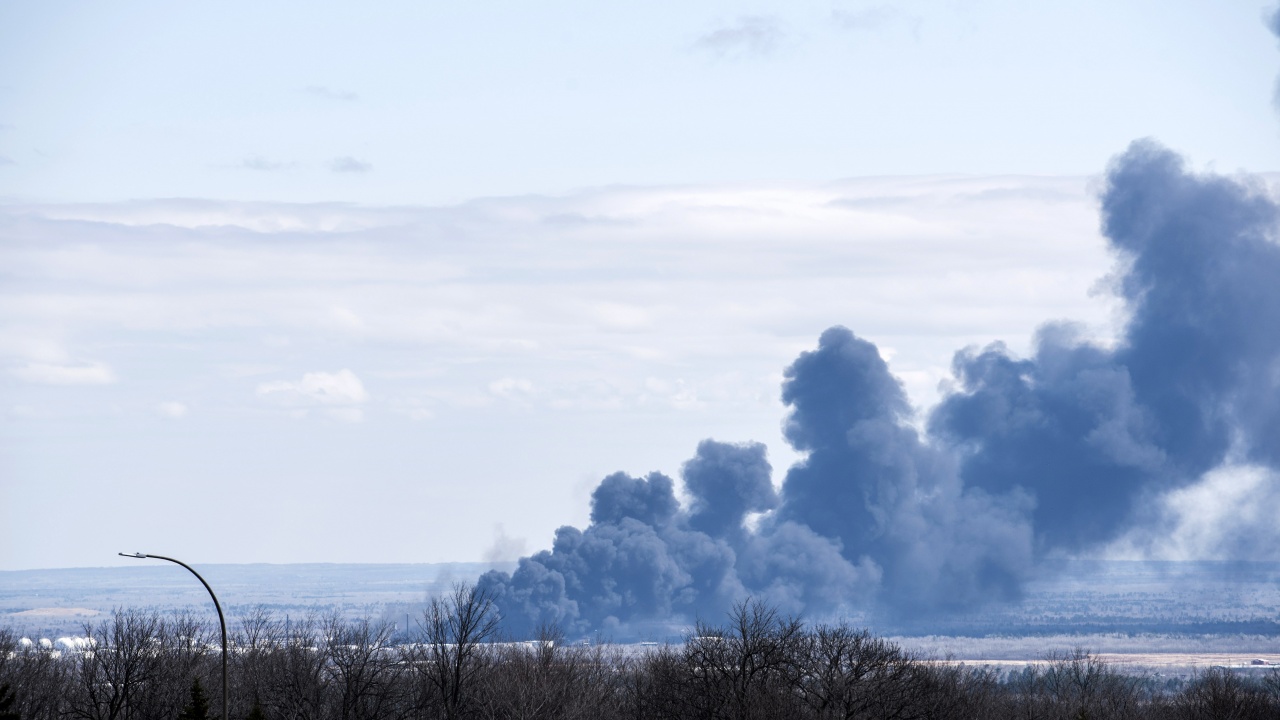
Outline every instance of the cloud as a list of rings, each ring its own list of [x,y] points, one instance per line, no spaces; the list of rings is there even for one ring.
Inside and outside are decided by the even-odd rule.
[[[116,377],[113,371],[103,363],[62,364],[50,363],[29,363],[24,366],[12,369],[12,374],[27,382],[46,385],[103,385],[115,383]]]
[[[434,373],[410,389],[407,379],[392,382],[443,417],[471,387],[485,393],[498,377],[520,378],[534,385],[542,407],[661,410],[672,407],[716,414],[729,408],[764,440],[777,437],[777,382],[779,371],[835,317],[900,350],[894,365],[914,403],[932,404],[955,347],[1003,335],[1017,352],[1046,313],[1068,314],[1107,330],[1109,299],[1086,291],[1108,267],[1091,200],[1081,178],[897,178],[820,184],[607,188],[558,197],[497,198],[438,208],[180,200],[54,205],[5,205],[0,215],[20,236],[40,239],[0,246],[0,266],[22,269],[28,284],[0,283],[0,361],[6,369],[33,361],[72,364],[65,356],[39,356],[12,346],[19,328],[60,345],[104,332],[129,334],[158,352],[187,343],[223,365],[254,357],[276,379],[297,378],[314,367],[291,365],[272,338],[290,338],[292,348],[352,349],[370,371],[404,370],[393,346],[430,361]],[[627,218],[628,223],[584,227],[548,226],[540,220],[571,210],[585,216]],[[1035,244],[1024,241],[1028,216],[1044,219]],[[1063,201],[1045,205],[1028,197],[1052,192]],[[196,408],[207,404],[199,397],[185,397]],[[404,227],[421,240],[405,241]]]
[[[181,400],[213,430],[233,428],[233,418],[253,416],[264,437],[288,443],[290,413],[328,424],[376,415],[386,432],[362,434],[360,447],[375,448],[379,489],[421,482],[418,444],[394,440],[403,433],[429,439],[461,485],[494,497],[483,509],[465,504],[444,522],[460,547],[486,548],[495,519],[537,551],[549,545],[555,523],[586,527],[586,503],[565,507],[614,469],[640,476],[663,469],[674,479],[702,437],[765,442],[778,481],[797,456],[779,435],[781,372],[836,319],[858,329],[858,337],[895,350],[892,367],[914,404],[932,404],[955,348],[1005,336],[1011,352],[1024,353],[1033,328],[1047,315],[1068,315],[1104,327],[1110,316],[1107,298],[1086,293],[1109,265],[1097,224],[1096,203],[1083,178],[916,177],[799,183],[601,188],[564,195],[480,199],[455,206],[381,208],[338,203],[300,204],[183,200],[0,206],[8,242],[0,243],[0,264],[22,280],[0,283],[0,368],[106,360],[123,386],[84,405],[85,393],[46,393],[28,385],[10,400],[62,417],[74,412],[154,414],[159,400]],[[802,608],[875,597],[889,575],[871,559],[817,565],[822,558],[842,558],[838,542],[802,527],[758,520],[763,539],[733,550],[736,581]],[[325,405],[291,391],[256,394],[258,385],[346,367],[359,376],[368,398],[359,404]],[[499,400],[488,389],[500,378],[525,379],[536,391],[528,400]],[[1017,194],[981,196],[995,187],[1059,190],[1067,200],[1049,205]],[[589,226],[547,225],[542,218],[566,213],[628,220]],[[831,201],[897,197],[897,203],[842,208]],[[362,321],[357,330],[336,323],[333,308],[345,308]],[[107,337],[128,361],[91,353]],[[597,308],[643,308],[649,320],[633,317]],[[514,492],[500,479],[519,476],[529,492]],[[17,342],[27,336],[53,345],[43,351]],[[492,452],[515,441],[530,451]],[[341,448],[300,456],[311,463]],[[493,428],[481,438],[464,427]]]
[[[699,37],[693,44],[696,49],[708,51],[720,56],[762,56],[771,54],[777,49],[785,38],[786,34],[780,19],[774,16],[754,15],[745,15]]]
[[[3,166],[16,164],[15,161],[8,157],[0,154],[0,166]]]
[[[370,163],[360,160],[350,156],[344,156],[333,159],[329,165],[331,171],[341,173],[363,173],[371,171],[373,169]]]
[[[491,382],[488,387],[490,393],[496,396],[509,399],[527,397],[533,393],[535,389],[532,382],[523,378],[504,377]]]
[[[185,404],[175,401],[165,401],[156,406],[157,412],[163,416],[175,419],[182,419],[188,414],[189,410]]]
[[[358,100],[359,96],[355,92],[337,89],[319,85],[310,85],[303,88],[304,92],[314,96],[336,101],[351,102]]]
[[[832,21],[838,26],[847,30],[867,31],[880,29],[893,23],[901,21],[909,26],[913,34],[918,34],[922,23],[922,18],[906,12],[900,8],[887,5],[877,5],[856,11],[838,10],[832,11]]]
[[[329,406],[357,405],[366,401],[368,396],[361,380],[350,369],[343,369],[333,373],[325,372],[313,372],[304,374],[299,381],[279,381],[260,384],[257,388],[257,394],[261,396],[276,396],[291,404]]]
[[[282,170],[294,166],[290,163],[285,163],[272,161],[260,155],[256,155],[244,159],[241,164],[241,168],[257,171],[268,172]]]
[[[1277,336],[1267,331],[1280,317],[1275,205],[1259,181],[1194,173],[1173,152],[1139,142],[1114,162],[1094,199],[1082,178],[879,178],[834,183],[601,189],[560,197],[494,198],[441,209],[193,201],[0,207],[14,241],[0,245],[0,266],[20,269],[23,283],[0,283],[0,359],[19,376],[101,381],[115,376],[104,364],[74,363],[54,345],[110,335],[139,344],[128,372],[131,391],[198,353],[214,366],[250,361],[271,371],[256,398],[299,413],[357,422],[377,399],[412,417],[432,412],[441,426],[478,420],[497,394],[535,396],[553,411],[521,429],[579,437],[627,418],[667,433],[661,441],[634,433],[576,445],[582,457],[555,458],[528,471],[542,505],[491,510],[543,517],[565,496],[554,472],[581,478],[583,468],[632,468],[597,489],[596,513],[499,582],[516,618],[566,617],[578,627],[714,612],[734,592],[760,593],[804,612],[892,607],[943,612],[994,597],[1012,598],[1043,553],[1094,553],[1141,527],[1179,547],[1230,547],[1221,518],[1272,502],[1255,474],[1218,475],[1223,467],[1257,468],[1267,478],[1277,464]],[[1180,495],[1207,482],[1253,489],[1222,511],[1180,519],[1207,495]],[[353,357],[379,380],[379,399],[350,371],[314,372],[288,363],[315,356]],[[207,398],[183,397],[197,408],[243,391],[245,380],[214,373]],[[769,455],[753,443],[696,444],[704,429],[771,442]],[[548,225],[543,219],[567,214],[627,219],[626,223]],[[454,460],[474,480],[494,467],[474,458]],[[676,467],[698,445],[680,475],[647,474],[652,467]],[[150,410],[165,391],[152,386],[135,406]],[[618,558],[608,567],[583,567],[598,551]],[[786,439],[776,439],[780,413],[786,412]],[[360,323],[336,323],[333,307]],[[15,399],[43,410],[47,398]],[[1042,323],[1066,315],[1082,323]],[[774,467],[783,483],[770,495]],[[941,397],[931,416],[919,411]]]
[[[8,206],[7,211],[12,215],[56,221],[99,223],[120,228],[140,228],[159,224],[193,230],[207,230],[215,228],[231,228],[256,233],[287,233],[291,232],[346,233],[420,222],[431,216],[430,211],[419,208],[380,208],[358,207],[343,203],[286,204],[282,203],[225,201],[201,199],[169,199],[96,204],[74,204],[31,206]],[[197,233],[194,238],[210,243],[210,237]]]

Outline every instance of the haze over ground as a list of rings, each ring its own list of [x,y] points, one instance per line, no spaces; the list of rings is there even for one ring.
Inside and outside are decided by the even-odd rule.
[[[741,589],[768,590],[798,608],[908,598],[925,606],[1012,596],[1038,558],[1076,552],[1169,558],[1276,559],[1274,448],[1276,247],[1269,175],[1279,155],[1270,94],[1280,59],[1257,4],[1172,3],[1028,8],[1004,2],[932,4],[813,3],[610,11],[588,6],[267,10],[56,4],[5,9],[0,38],[0,232],[3,236],[0,568],[110,565],[117,549],[163,552],[199,562],[511,560],[548,545],[557,526],[595,523],[602,553],[633,547],[643,560],[610,564],[563,544],[567,565],[497,583],[536,620],[544,610],[568,622],[608,623],[717,603]],[[568,578],[610,590],[581,605]],[[791,570],[770,563],[783,556],[826,559]]]

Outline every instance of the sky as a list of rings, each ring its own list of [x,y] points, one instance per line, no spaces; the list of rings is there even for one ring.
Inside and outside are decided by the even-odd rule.
[[[0,6],[0,569],[112,565],[117,551],[159,552],[194,562],[430,562],[513,558],[547,546],[557,526],[587,522],[592,488],[612,472],[675,474],[703,439],[764,442],[777,484],[800,455],[784,438],[783,371],[835,324],[872,341],[904,387],[918,426],[953,386],[952,353],[998,340],[1027,355],[1043,322],[1070,319],[1099,344],[1115,343],[1128,317],[1107,282],[1115,259],[1100,231],[1099,199],[1108,165],[1136,139],[1151,137],[1186,157],[1192,168],[1274,183],[1280,160],[1273,96],[1280,57],[1258,2],[957,2],[650,3],[632,7],[563,3],[218,4],[51,2]],[[1169,499],[1191,509],[1215,489],[1263,481],[1221,472]],[[1161,553],[1197,558],[1196,527],[1228,520],[1200,515]]]

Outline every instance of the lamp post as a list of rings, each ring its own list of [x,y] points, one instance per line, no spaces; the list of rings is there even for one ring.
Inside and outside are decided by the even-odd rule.
[[[210,585],[190,566],[174,558],[152,554],[138,553],[129,554],[121,552],[117,554],[123,557],[143,559],[150,558],[168,561],[182,566],[194,575],[201,582],[212,598],[218,614],[221,630],[221,643],[222,653],[221,660],[222,682],[222,714],[223,720],[228,720],[229,716],[227,657],[227,636],[225,619],[219,602]]]

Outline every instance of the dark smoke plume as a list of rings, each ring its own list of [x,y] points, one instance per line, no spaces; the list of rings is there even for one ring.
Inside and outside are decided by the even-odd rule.
[[[1138,141],[1112,163],[1101,200],[1102,226],[1118,261],[1111,285],[1130,313],[1124,333],[1113,347],[1091,342],[1071,323],[1050,323],[1039,330],[1031,358],[1017,358],[999,343],[955,354],[955,387],[928,416],[923,438],[911,425],[909,400],[874,345],[841,327],[831,328],[787,369],[781,395],[790,410],[784,424],[785,439],[805,457],[789,470],[776,493],[763,445],[704,441],[681,471],[689,506],[678,503],[674,480],[657,472],[640,479],[619,473],[605,478],[593,494],[590,526],[560,528],[552,548],[523,559],[514,573],[488,572],[479,582],[496,597],[509,632],[527,634],[540,623],[555,622],[571,633],[634,634],[644,626],[717,615],[733,600],[750,594],[807,616],[861,612],[901,618],[1014,599],[1038,558],[1098,548],[1137,527],[1158,527],[1157,498],[1231,462],[1280,469],[1280,246],[1276,243],[1277,205],[1249,181],[1189,173],[1178,156],[1150,141]]]
[[[1033,518],[1039,547],[1075,550],[1115,538],[1135,519],[1154,494],[1191,483],[1235,453],[1236,460],[1275,467],[1280,460],[1280,408],[1275,404],[1280,356],[1280,250],[1274,239],[1278,208],[1260,189],[1223,178],[1188,175],[1179,156],[1148,141],[1136,143],[1112,165],[1102,202],[1103,228],[1121,263],[1114,289],[1126,302],[1131,317],[1119,346],[1111,351],[1083,341],[1069,326],[1051,325],[1040,331],[1033,359],[1015,360],[999,345],[958,354],[954,366],[962,391],[945,399],[930,417],[930,433],[965,450],[961,473],[966,485],[996,493],[1023,487],[1038,499]]]

